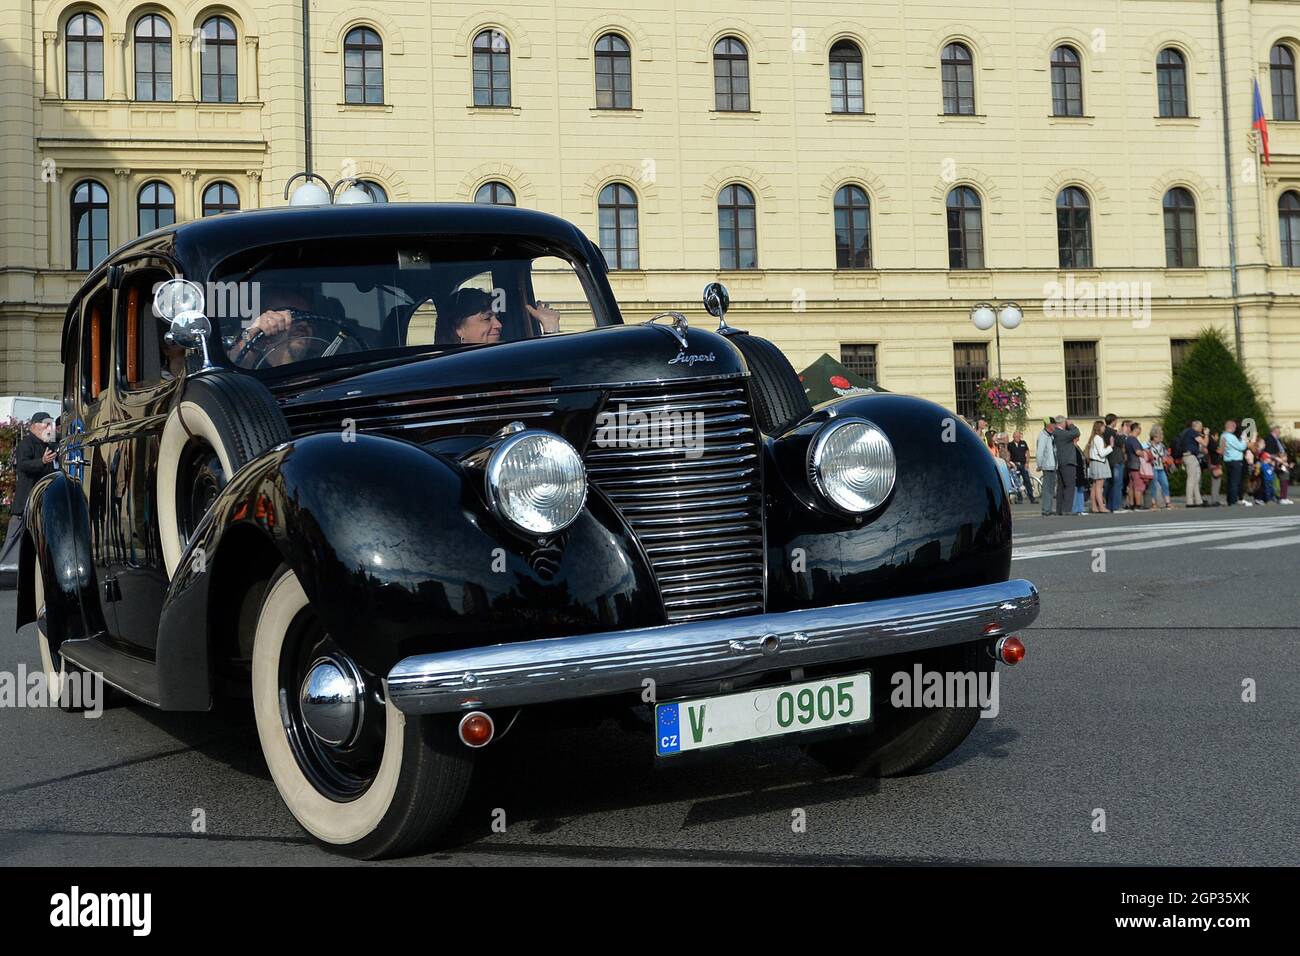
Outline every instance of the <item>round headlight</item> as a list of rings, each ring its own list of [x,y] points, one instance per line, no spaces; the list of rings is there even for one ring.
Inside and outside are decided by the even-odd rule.
[[[875,425],[863,419],[850,418],[830,421],[815,437],[809,448],[808,469],[810,479],[815,488],[836,508],[854,514],[863,514],[881,505],[892,490],[896,475],[896,461],[892,445],[884,433]]]
[[[496,514],[522,531],[531,534],[552,534],[563,530],[577,518],[585,502],[587,487],[585,467],[573,446],[562,438],[543,431],[526,430],[507,437],[490,455],[486,469],[487,499]]]

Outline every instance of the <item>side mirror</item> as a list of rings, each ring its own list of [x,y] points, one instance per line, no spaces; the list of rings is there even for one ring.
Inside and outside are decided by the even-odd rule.
[[[727,288],[721,282],[711,282],[704,288],[703,297],[703,304],[709,314],[717,318],[725,324],[725,314],[729,306],[729,294]]]
[[[212,332],[211,324],[205,314],[197,310],[183,311],[171,319],[170,328],[167,336],[169,340],[185,349],[193,349],[202,347]]]

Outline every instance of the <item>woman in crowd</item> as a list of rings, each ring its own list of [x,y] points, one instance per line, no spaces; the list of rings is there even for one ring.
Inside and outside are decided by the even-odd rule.
[[[1085,496],[1090,484],[1086,468],[1086,458],[1080,445],[1080,437],[1077,433],[1072,439],[1072,443],[1075,459],[1076,486],[1073,501],[1073,514],[1083,515],[1088,513],[1084,507]]]
[[[1104,419],[1094,421],[1088,444],[1088,460],[1087,475],[1090,485],[1090,506],[1092,513],[1110,513],[1105,504],[1105,483],[1112,476],[1108,461],[1113,446],[1105,441],[1104,434],[1106,429]]]
[[[1155,508],[1161,507],[1161,500],[1165,510],[1173,509],[1166,468],[1169,451],[1163,440],[1163,427],[1156,423],[1152,428],[1147,449],[1153,472],[1152,490]]]
[[[1220,506],[1223,477],[1223,461],[1220,446],[1220,432],[1204,428],[1207,438],[1207,444],[1204,451],[1210,474],[1210,489],[1209,506]]]

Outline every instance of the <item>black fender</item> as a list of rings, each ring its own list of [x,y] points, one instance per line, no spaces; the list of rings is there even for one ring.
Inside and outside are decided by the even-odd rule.
[[[380,435],[313,434],[281,445],[246,465],[234,476],[194,533],[173,579],[161,613],[157,657],[161,705],[171,710],[209,707],[214,648],[229,638],[218,632],[232,620],[231,604],[242,598],[220,586],[260,548],[270,547],[298,576],[325,628],[365,669],[382,676],[401,658],[417,653],[661,623],[665,620],[651,571],[634,538],[612,506],[594,489],[581,516],[563,533],[544,543],[514,535],[490,513],[473,473],[452,460],[408,442]]]
[[[767,444],[769,611],[829,605],[973,586],[1009,579],[1011,554],[1011,510],[994,459],[979,437],[959,417],[933,402],[909,396],[883,393],[842,398],[820,405],[810,416]],[[806,477],[807,450],[814,434],[832,418],[862,417],[882,428],[893,444],[897,465],[896,484],[883,505],[860,520],[842,515],[825,505]]]
[[[62,641],[95,636],[107,630],[98,596],[98,588],[90,547],[90,524],[84,497],[79,483],[60,470],[38,481],[31,491],[25,509],[26,532],[20,550],[16,623],[20,627],[35,620],[34,575],[35,562],[40,559],[45,597],[47,629],[53,651]]]

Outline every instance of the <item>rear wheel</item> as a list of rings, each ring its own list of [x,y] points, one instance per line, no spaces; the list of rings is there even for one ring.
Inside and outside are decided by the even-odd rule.
[[[368,859],[410,853],[435,839],[453,821],[463,802],[472,767],[472,752],[457,740],[452,717],[407,717],[384,699],[382,681],[360,668],[320,625],[295,574],[282,565],[266,589],[256,627],[252,663],[253,700],[256,726],[266,762],[283,801],[302,827],[320,843],[351,856]]]
[[[776,436],[810,412],[811,407],[798,374],[783,353],[769,340],[746,333],[729,336],[728,340],[742,353],[751,372],[751,391],[757,420],[762,432]]]
[[[281,411],[264,385],[251,377],[230,373],[216,373],[189,381],[181,401],[166,422],[160,444],[157,467],[159,532],[167,571],[172,577],[192,536],[226,484],[243,465],[292,437]]]
[[[944,758],[962,743],[979,721],[980,706],[929,708],[895,708],[886,695],[875,700],[876,712],[871,729],[864,733],[808,744],[805,749],[808,755],[832,771],[878,777],[903,776],[921,771]],[[973,673],[992,673],[995,663],[981,645],[973,643],[942,649],[922,658],[925,671]],[[888,688],[889,676],[882,674],[878,679]]]

